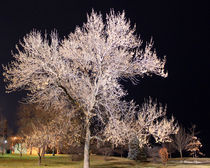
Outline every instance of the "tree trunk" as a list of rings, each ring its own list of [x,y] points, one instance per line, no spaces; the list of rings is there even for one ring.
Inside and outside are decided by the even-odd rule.
[[[20,147],[21,147],[20,151],[20,155],[22,158],[22,153],[23,147],[21,142]]]
[[[20,155],[21,158],[22,156],[22,144],[20,144],[22,143],[18,144],[18,146],[17,150],[19,151]]]
[[[127,156],[130,160],[130,156],[131,146],[129,141],[128,146],[128,156]]]
[[[41,149],[39,147],[38,152],[39,159],[38,162],[39,167],[41,164]]]
[[[129,142],[128,147],[129,147],[128,154],[128,158],[132,160],[137,160],[139,154],[140,154],[139,139],[138,141],[137,137],[133,137]]]
[[[41,155],[39,155],[39,160],[38,164],[40,167],[41,163]]]
[[[45,148],[46,150],[45,144],[42,149],[41,157],[42,155],[43,159],[45,155]]]
[[[2,146],[2,155],[4,155],[4,143]]]
[[[181,149],[179,150],[180,154],[181,159],[183,157],[182,154],[182,150]]]
[[[83,168],[89,168],[90,166],[90,160],[89,155],[90,157],[89,153],[90,147],[90,125],[89,120],[87,120],[86,125],[86,135],[85,139],[84,154],[84,163]]]
[[[56,148],[57,152],[55,153],[60,154],[59,145],[57,142],[57,150]]]
[[[32,155],[32,146],[30,146],[30,155]]]
[[[52,156],[55,156],[55,147],[53,147]]]
[[[2,155],[4,155],[3,148],[2,149]]]

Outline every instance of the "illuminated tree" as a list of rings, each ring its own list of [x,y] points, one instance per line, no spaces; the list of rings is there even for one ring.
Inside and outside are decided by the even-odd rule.
[[[41,112],[37,107],[35,104],[20,104],[19,108],[18,106],[17,119],[18,117],[17,121],[18,129],[17,136],[22,137],[31,133],[32,127],[34,124],[38,124],[36,122],[38,119],[39,121],[42,120],[43,124],[45,119],[46,114]],[[32,146],[29,146],[30,150],[30,154],[32,154]]]
[[[190,155],[194,156],[192,157],[196,157],[199,155],[197,154],[202,155],[204,154],[200,151],[200,149],[202,146],[201,142],[199,140],[196,136],[192,136],[187,146],[187,151],[191,152],[190,153]]]
[[[33,126],[34,125],[41,124],[45,124],[52,120],[53,116],[53,112],[48,111],[41,108],[36,104],[20,104],[18,108],[17,117],[18,133],[20,137],[22,133],[27,134],[29,134]]]
[[[37,155],[38,153],[39,159],[39,166],[41,163],[42,157],[44,156],[45,152],[45,150],[47,146],[51,141],[51,135],[48,131],[50,130],[49,126],[41,124],[36,124],[38,125],[32,125],[32,130],[31,128],[30,134],[26,134],[25,137],[24,135],[25,141],[28,147],[34,147],[38,148]]]
[[[45,153],[45,149],[47,146],[52,148],[54,153],[56,147],[58,150],[62,142],[62,146],[67,145],[67,144],[63,144],[67,138],[68,139],[68,145],[73,143],[76,144],[81,135],[83,125],[77,121],[82,117],[78,113],[74,117],[68,117],[67,110],[65,113],[64,109],[62,113],[56,111],[52,109],[46,110],[34,104],[22,104],[19,109],[18,116],[18,126],[19,124],[18,135],[23,137],[27,144],[28,148],[32,149],[32,147],[36,147],[40,149],[38,153],[41,164],[41,158]]]
[[[83,118],[82,113],[76,113],[73,117],[69,117],[67,112],[65,115],[63,110],[63,112],[62,113],[58,112],[56,112],[55,116],[49,123],[49,129],[50,127],[49,133],[51,136],[51,142],[47,145],[52,148],[53,152],[54,152],[55,147],[57,149],[57,153],[59,153],[59,150],[60,148],[65,149],[72,147],[80,146],[84,141],[84,136],[85,134],[84,129],[84,125],[82,124]]]
[[[51,116],[46,112],[46,114],[41,117],[43,118],[40,118],[34,117],[30,124],[30,131],[28,132],[21,132],[26,144],[28,148],[30,148],[34,147],[38,149],[37,153],[39,157],[39,166],[41,163],[42,157],[44,157],[46,150],[47,147],[52,147],[54,150],[54,148],[60,146],[58,145],[62,140],[63,136],[67,134],[66,132],[68,128],[69,122],[62,122],[65,120],[61,120],[58,115],[55,118]],[[61,121],[61,123],[55,123],[55,121]],[[43,114],[46,111],[42,111]],[[48,117],[49,120],[45,119]],[[64,124],[66,125],[64,128]],[[61,125],[62,127],[62,128],[60,127]],[[71,140],[70,138],[69,141]]]
[[[23,153],[23,152],[25,145],[24,147],[24,142],[25,142],[23,138],[21,137],[17,137],[14,143],[16,144],[17,148],[17,150],[19,151],[21,158]]]
[[[129,150],[128,157],[134,160],[137,156],[139,151],[138,147],[142,147],[149,144],[149,137],[152,135],[157,143],[167,142],[171,141],[170,135],[177,133],[178,129],[178,125],[174,121],[173,116],[171,120],[169,120],[165,117],[166,113],[166,109],[156,102],[153,102],[151,98],[143,104],[140,108],[132,102],[131,101],[128,108],[124,108],[125,110],[122,114],[111,118],[105,129],[105,133],[104,134],[107,138],[111,142],[116,145],[120,144],[124,145],[129,144]]]
[[[204,155],[200,150],[200,149],[202,146],[202,145],[199,139],[195,135],[199,134],[199,131],[196,131],[196,126],[194,123],[189,130],[190,132],[189,144],[188,142],[187,147],[187,151],[191,152],[190,153],[190,155],[194,156],[192,157],[197,157],[199,155]]]
[[[77,26],[74,33],[70,33],[68,37],[60,42],[55,32],[53,32],[48,40],[46,34],[43,38],[40,32],[34,31],[26,35],[20,44],[21,48],[17,48],[17,53],[13,55],[14,59],[8,66],[4,66],[4,74],[7,85],[7,91],[10,92],[23,89],[28,91],[27,102],[40,103],[46,107],[53,106],[56,108],[73,108],[78,110],[69,110],[72,116],[80,110],[84,113],[85,117],[84,123],[86,131],[84,153],[84,168],[89,168],[89,151],[91,135],[90,128],[92,121],[96,120],[105,125],[108,118],[112,118],[115,114],[121,111],[120,106],[122,97],[126,95],[120,83],[120,79],[125,78],[130,79],[137,84],[136,75],[141,76],[155,74],[165,77],[168,75],[164,71],[165,60],[158,59],[156,53],[152,48],[154,42],[147,43],[145,48],[142,50],[142,41],[135,33],[135,27],[131,28],[130,21],[125,18],[125,13],[116,13],[113,11],[106,15],[106,21],[104,22],[101,14],[92,11],[91,15],[87,17],[87,22],[80,28]]]

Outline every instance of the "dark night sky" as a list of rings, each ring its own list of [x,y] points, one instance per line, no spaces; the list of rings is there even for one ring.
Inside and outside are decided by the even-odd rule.
[[[140,79],[140,83],[133,87],[129,82],[125,82],[125,87],[129,93],[129,98],[134,98],[137,103],[141,103],[145,97],[151,96],[168,105],[168,116],[174,115],[176,119],[187,127],[190,127],[191,123],[196,124],[200,132],[199,136],[204,145],[203,149],[204,153],[210,156],[210,133],[209,129],[210,115],[209,101],[210,93],[210,79],[209,71],[210,65],[209,52],[209,14],[207,10],[208,4],[201,1],[197,4],[190,1],[184,3],[180,0],[173,1],[141,0],[120,0],[104,1],[100,0],[90,1],[71,0],[65,1],[46,1],[40,2],[33,0],[24,2],[20,1],[16,2],[8,1],[0,4],[0,64],[6,64],[12,60],[11,50],[15,50],[15,44],[34,28],[39,30],[49,32],[56,28],[61,38],[66,36],[75,29],[76,24],[80,26],[86,21],[86,13],[90,13],[92,8],[105,14],[112,8],[116,11],[120,11],[125,10],[127,18],[131,19],[132,24],[136,23],[137,27],[137,32],[144,41],[149,41],[153,36],[154,46],[159,56],[162,57],[166,54],[167,60],[166,67],[169,73],[169,77],[166,80],[158,77]],[[11,127],[15,127],[17,101],[21,99],[22,93],[16,93],[6,94],[5,92],[1,67],[0,86],[0,106],[5,115],[8,119]]]

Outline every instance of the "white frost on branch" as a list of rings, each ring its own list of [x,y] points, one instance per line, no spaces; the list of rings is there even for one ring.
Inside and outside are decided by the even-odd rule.
[[[142,42],[139,37],[134,34],[135,28],[131,28],[130,21],[125,18],[125,12],[116,14],[112,10],[106,17],[106,21],[104,24],[101,14],[98,14],[93,11],[82,28],[77,27],[74,33],[70,33],[68,37],[61,41],[57,38],[57,33],[52,32],[48,41],[46,34],[44,38],[39,31],[33,31],[25,36],[22,43],[20,41],[21,50],[17,45],[17,53],[13,55],[15,59],[8,66],[4,66],[4,75],[7,82],[7,91],[9,92],[21,89],[28,90],[28,101],[35,102],[41,102],[47,104],[62,104],[64,100],[77,102],[82,107],[89,117],[93,111],[100,116],[100,105],[104,106],[107,112],[114,113],[113,104],[118,104],[119,99],[126,94],[119,83],[119,79],[124,77],[132,79],[137,75],[141,75],[153,73],[166,77],[168,73],[164,73],[164,68],[165,60],[158,59],[156,53],[152,49],[152,42],[148,43],[145,49],[141,49]]]
[[[167,78],[167,74],[164,70],[166,59],[159,59],[156,53],[153,49],[153,41],[147,43],[145,48],[142,47],[142,40],[135,33],[135,26],[132,27],[129,20],[125,18],[125,13],[116,13],[113,11],[106,15],[106,20],[103,21],[102,15],[93,11],[87,18],[87,22],[81,27],[76,27],[75,31],[62,40],[59,40],[56,32],[52,32],[49,40],[45,34],[44,38],[39,31],[33,31],[26,35],[17,47],[17,53],[13,54],[14,60],[7,66],[3,66],[5,79],[7,86],[6,88],[8,92],[19,90],[28,90],[26,101],[36,103],[40,103],[48,107],[52,107],[62,109],[67,107],[81,110],[85,115],[86,136],[85,149],[89,150],[90,132],[90,122],[92,118],[97,118],[101,123],[106,124],[108,119],[121,111],[120,105],[122,97],[126,95],[126,92],[118,81],[122,78],[130,78],[133,82],[137,82],[134,77],[155,74],[159,75]],[[90,151],[86,151],[84,167],[88,167],[86,157]],[[68,110],[71,112],[76,110]]]
[[[129,144],[131,140],[137,137],[140,147],[149,143],[149,136],[151,135],[155,138],[156,142],[166,142],[171,141],[170,136],[172,134],[176,134],[179,128],[178,127],[177,123],[174,122],[174,118],[172,117],[169,121],[166,117],[166,108],[156,102],[153,102],[151,98],[143,104],[141,108],[137,107],[132,101],[129,105],[129,109],[126,109],[125,113],[124,114],[126,115],[119,115],[114,118],[110,118],[110,119],[105,129],[105,134],[104,134],[107,138],[108,141],[110,141],[116,145],[123,144],[123,145],[128,144]]]

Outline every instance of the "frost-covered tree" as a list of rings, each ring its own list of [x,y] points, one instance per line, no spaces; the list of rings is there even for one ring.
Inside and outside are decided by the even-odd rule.
[[[53,112],[48,110],[48,111],[44,110],[35,104],[21,104],[18,109],[18,114],[17,112],[18,117],[18,121],[17,123],[19,127],[18,128],[18,134],[21,138],[17,139],[21,142],[20,140],[26,144],[28,149],[30,149],[30,155],[32,152],[32,148],[34,147],[38,148],[39,164],[41,164],[41,159],[44,154],[46,146],[52,141],[52,136],[53,130],[51,130],[50,124],[55,117],[54,113]],[[23,143],[17,143],[21,149]]]
[[[189,139],[186,149],[189,153],[190,151],[190,155],[194,157],[197,157],[199,155],[204,155],[200,150],[200,149],[202,146],[201,142],[200,142],[199,138],[196,137],[198,136],[194,136],[200,133],[198,132],[200,131],[196,131],[196,127],[198,127],[194,124],[191,125],[193,126],[189,129],[190,133]]]
[[[69,148],[70,146],[73,147],[81,145],[84,141],[84,136],[85,134],[82,122],[83,121],[83,117],[81,113],[77,113],[72,117],[71,118],[68,114],[68,112],[67,110],[65,115],[63,111],[62,113],[56,112],[55,116],[49,123],[50,130],[49,134],[51,134],[51,142],[47,145],[52,148],[54,154],[54,149],[56,148],[58,154],[60,148],[65,149]]]
[[[44,156],[47,145],[50,144],[50,143],[52,139],[51,134],[49,134],[50,127],[48,125],[44,125],[40,123],[41,124],[33,125],[30,134],[28,134],[24,136],[25,142],[27,145],[27,147],[34,147],[38,148],[37,155],[38,153],[39,159],[39,166],[41,163],[42,157]]]
[[[152,47],[154,42],[148,42],[143,50],[142,45],[142,40],[135,33],[135,27],[131,27],[130,21],[125,18],[125,13],[116,13],[113,11],[106,15],[106,20],[103,21],[102,15],[92,11],[91,15],[87,15],[87,22],[81,27],[76,27],[75,31],[67,37],[60,41],[54,31],[50,36],[50,40],[47,39],[47,34],[43,37],[39,31],[33,31],[25,36],[20,44],[21,47],[17,47],[17,53],[13,54],[14,60],[8,66],[4,66],[4,74],[7,85],[7,91],[10,92],[18,90],[27,90],[28,93],[26,101],[36,103],[41,103],[46,106],[52,106],[62,108],[73,108],[78,110],[70,110],[72,117],[79,109],[84,113],[85,117],[84,123],[86,131],[84,153],[84,168],[89,168],[89,149],[91,136],[90,127],[93,118],[103,124],[107,123],[107,118],[113,117],[116,113],[121,111],[120,106],[122,97],[126,95],[119,81],[123,78],[128,78],[137,83],[135,76],[141,76],[155,74],[165,77],[168,75],[164,71],[165,59],[159,60],[156,54]]]
[[[131,102],[127,105],[128,109],[124,108],[126,110],[122,114],[111,118],[105,129],[105,133],[104,135],[108,138],[106,139],[117,145],[120,144],[126,145],[124,144],[129,144],[129,150],[128,157],[132,159],[136,158],[139,152],[138,148],[132,148],[135,146],[139,146],[140,148],[144,146],[149,144],[149,137],[152,135],[157,143],[167,142],[171,141],[170,135],[177,133],[178,129],[178,125],[174,121],[174,117],[170,121],[166,117],[166,108],[159,104],[155,101],[153,102],[151,98],[143,104],[140,108]]]
[[[202,146],[201,142],[200,141],[196,136],[192,136],[187,146],[187,151],[191,152],[190,153],[190,155],[194,156],[192,157],[197,157],[199,155],[203,155],[203,154],[200,150],[200,149]]]

